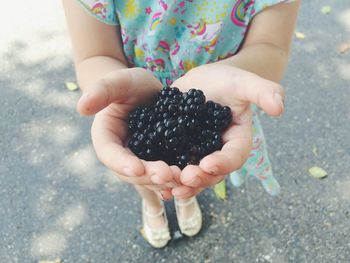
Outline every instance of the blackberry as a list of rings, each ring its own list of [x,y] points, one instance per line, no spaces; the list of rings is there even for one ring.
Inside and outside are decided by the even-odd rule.
[[[137,107],[130,113],[128,121],[129,137],[128,146],[133,153],[140,158],[149,161],[162,160],[171,165],[177,165],[182,169],[189,164],[198,164],[202,158],[211,153],[222,148],[222,142],[221,133],[232,123],[232,113],[230,108],[211,101],[206,101],[205,95],[201,90],[193,89],[183,93],[177,88],[172,88],[166,87],[157,96],[151,105]]]

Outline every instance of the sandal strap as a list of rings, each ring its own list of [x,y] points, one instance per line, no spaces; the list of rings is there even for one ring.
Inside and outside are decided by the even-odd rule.
[[[196,197],[193,197],[191,198],[185,202],[180,202],[176,200],[176,197],[175,200],[175,204],[180,207],[183,207],[188,206],[194,203],[196,199],[194,198]]]
[[[162,216],[163,216],[163,215],[165,211],[164,205],[163,202],[161,203],[162,207],[160,211],[157,213],[156,214],[150,213],[147,211],[147,207],[144,201],[142,201],[143,210],[145,214],[148,218],[156,218]]]

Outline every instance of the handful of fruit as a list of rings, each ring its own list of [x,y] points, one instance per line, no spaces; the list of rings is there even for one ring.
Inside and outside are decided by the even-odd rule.
[[[152,104],[138,107],[129,115],[129,119],[128,126],[130,137],[128,145],[132,152],[138,157],[147,161],[163,160],[169,165],[177,165],[181,170],[189,164],[198,164],[202,158],[209,154],[222,148],[222,133],[232,123],[232,113],[230,107],[221,105],[212,101],[206,101],[205,96],[201,90],[191,89],[187,92],[182,93],[178,88],[173,88],[167,87],[160,92]]]

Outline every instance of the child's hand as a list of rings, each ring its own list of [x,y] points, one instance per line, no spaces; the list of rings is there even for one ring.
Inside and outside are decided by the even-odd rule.
[[[154,190],[164,189],[169,187],[169,182],[173,182],[173,174],[179,171],[174,167],[169,167],[166,163],[161,161],[153,162],[148,162],[141,160],[137,157],[127,148],[126,143],[128,126],[127,121],[129,113],[132,109],[154,97],[162,88],[162,84],[149,72],[140,68],[133,68],[120,70],[110,73],[101,79],[85,92],[79,101],[77,107],[78,111],[83,115],[89,115],[96,114],[94,120],[91,131],[93,144],[97,155],[100,161],[117,174],[119,178],[132,184],[143,185],[148,186]]]
[[[207,100],[211,100],[230,107],[233,112],[233,120],[234,124],[223,134],[223,139],[224,145],[221,151],[217,151],[203,158],[198,166],[190,165],[183,169],[180,179],[184,186],[178,186],[172,190],[172,194],[180,198],[187,198],[198,193],[204,188],[214,185],[223,179],[229,173],[240,168],[246,161],[251,150],[252,140],[252,115],[250,104],[255,103],[267,113],[272,116],[278,116],[283,113],[284,108],[283,101],[284,93],[282,87],[278,84],[260,77],[252,73],[230,66],[217,63],[197,67],[191,70],[172,84],[183,91],[193,88],[201,89],[206,96]]]

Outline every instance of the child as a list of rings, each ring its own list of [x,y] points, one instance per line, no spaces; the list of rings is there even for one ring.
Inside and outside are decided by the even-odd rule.
[[[260,179],[265,189],[272,195],[278,194],[279,186],[273,177],[266,151],[264,139],[254,108],[250,107],[251,103],[257,105],[270,115],[277,116],[283,113],[283,90],[276,82],[280,81],[286,65],[300,0],[235,0],[223,1],[193,0],[156,0],[152,1],[130,0],[63,0],[68,25],[72,40],[77,78],[83,94],[77,105],[78,111],[83,115],[95,115],[91,131],[92,139],[98,158],[121,179],[134,185],[142,198],[143,235],[153,247],[164,247],[170,238],[168,225],[162,199],[169,199],[174,196],[178,222],[182,232],[191,237],[201,230],[202,216],[195,195],[205,188],[217,183],[230,173],[234,184],[239,185],[245,175],[253,175]],[[175,86],[184,91],[194,87],[203,90],[207,98],[231,107],[235,124],[224,133],[224,145],[222,149],[202,159],[199,165],[189,165],[182,170],[175,166],[169,166],[163,161],[149,162],[139,159],[124,146],[127,138],[127,115],[133,108],[147,101],[165,86]]]

